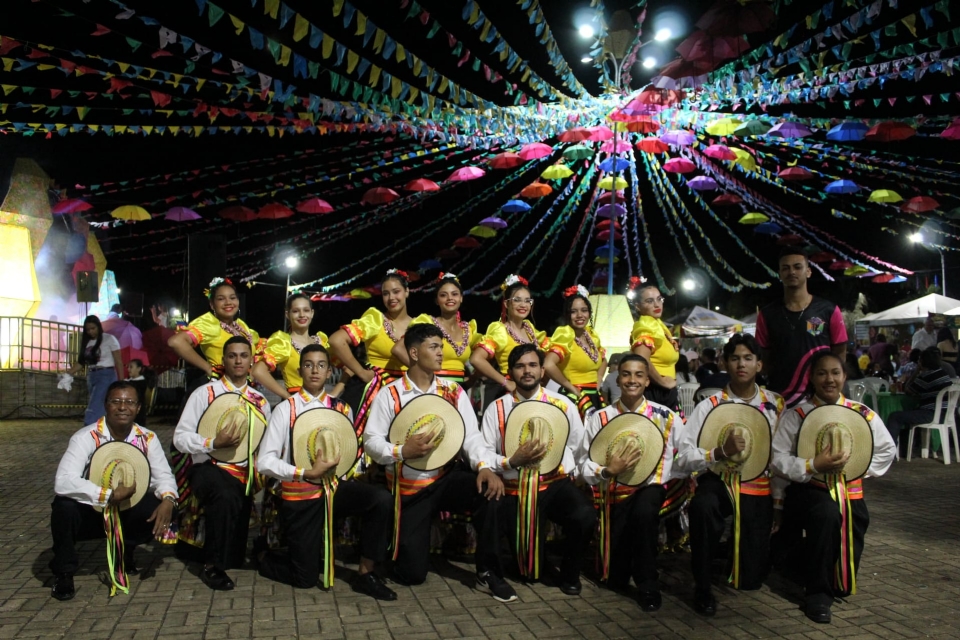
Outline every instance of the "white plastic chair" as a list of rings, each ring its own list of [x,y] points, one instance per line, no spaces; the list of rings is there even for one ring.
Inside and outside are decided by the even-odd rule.
[[[849,399],[858,402],[862,402],[866,389],[866,385],[860,380],[849,382]]]
[[[889,382],[883,378],[875,377],[870,377],[857,381],[865,385],[865,394],[861,397],[872,396],[872,403],[868,401],[864,402],[874,411],[878,411],[878,395],[880,391],[889,389]]]
[[[723,390],[722,388],[700,387],[695,391],[694,398],[695,404],[700,402],[705,399]]]
[[[682,409],[685,417],[688,417],[696,404],[694,398],[696,392],[700,385],[696,382],[692,382],[690,383],[681,383],[678,387],[678,391],[680,403]]]
[[[960,384],[955,383],[941,390],[937,395],[935,413],[933,421],[929,423],[914,425],[910,428],[907,453],[907,461],[911,461],[913,445],[914,430],[919,428],[924,430],[921,448],[921,457],[926,459],[929,455],[931,430],[937,430],[940,435],[943,450],[944,462],[947,465],[951,463],[949,433],[953,433],[955,457],[960,461],[960,443],[958,439],[955,415],[957,403],[960,398]],[[946,416],[941,425],[940,421],[943,409],[943,398],[948,393]]]

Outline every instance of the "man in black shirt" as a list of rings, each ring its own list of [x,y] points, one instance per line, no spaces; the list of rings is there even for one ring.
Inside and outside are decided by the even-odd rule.
[[[701,362],[695,374],[699,383],[703,386],[705,378],[719,373],[719,368],[716,362],[716,350],[712,348],[704,348],[701,354]]]
[[[914,425],[933,422],[936,406],[936,399],[939,391],[952,384],[952,380],[941,367],[941,357],[939,349],[935,347],[930,347],[922,352],[920,356],[918,373],[906,384],[905,393],[919,397],[920,407],[913,410],[899,411],[892,413],[886,423],[887,428],[893,440],[899,444],[899,436],[902,430],[907,430]],[[943,409],[947,409],[947,400],[945,395],[943,403]],[[941,412],[941,423],[945,417],[946,411]],[[909,442],[904,447],[900,447],[904,452],[909,446]]]

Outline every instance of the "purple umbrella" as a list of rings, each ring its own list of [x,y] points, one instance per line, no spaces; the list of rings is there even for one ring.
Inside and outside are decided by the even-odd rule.
[[[717,189],[717,184],[715,180],[706,176],[698,176],[688,181],[688,186],[693,189],[699,191],[711,191]]]
[[[496,217],[488,217],[480,220],[480,225],[490,228],[497,229],[503,229],[508,226],[507,222],[500,218]]]
[[[201,216],[191,209],[184,207],[174,207],[167,211],[163,219],[180,222],[196,220],[201,219]]]
[[[621,204],[608,204],[600,207],[597,211],[597,216],[601,218],[611,218],[621,216],[626,214],[626,210]]]
[[[780,123],[769,130],[766,135],[776,136],[786,138],[800,138],[812,135],[813,132],[805,126],[794,122],[785,121]]]
[[[673,130],[659,136],[660,140],[668,144],[679,146],[691,146],[696,140],[696,136],[688,131],[678,130]]]
[[[141,331],[132,323],[121,318],[112,318],[102,322],[102,327],[104,332],[114,336],[118,341],[121,347],[131,347],[138,350],[143,348]]]

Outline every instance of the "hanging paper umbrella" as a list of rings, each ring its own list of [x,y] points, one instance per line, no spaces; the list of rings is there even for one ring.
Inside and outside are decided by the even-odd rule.
[[[952,219],[960,219],[960,206],[942,214],[947,218]]]
[[[600,170],[606,173],[622,171],[632,165],[628,160],[616,157],[614,157],[606,160],[599,165]]]
[[[610,233],[609,229],[598,232],[596,237],[598,241],[605,242],[609,241],[610,237]],[[617,240],[622,240],[622,233],[615,232],[614,239]]]
[[[600,205],[609,204],[614,202],[614,194],[615,196],[615,202],[621,203],[625,201],[625,196],[622,190],[615,191],[606,191],[598,197],[597,202]]]
[[[687,183],[689,187],[697,191],[709,191],[716,190],[718,185],[714,179],[706,176],[698,176],[688,181]]]
[[[888,142],[908,139],[916,134],[916,130],[908,124],[894,121],[885,121],[876,125],[866,132],[865,139]]]
[[[648,88],[642,91],[626,108],[635,108],[639,111],[642,104],[651,105],[655,105],[663,107],[667,107],[676,104],[684,99],[687,95],[681,90]]]
[[[735,161],[737,158],[736,154],[728,147],[724,145],[715,144],[707,147],[703,152],[705,156],[720,160],[730,160]]]
[[[653,104],[635,98],[626,105],[620,108],[619,111],[632,116],[643,117],[648,117],[653,114],[658,112],[663,108],[658,104]]]
[[[605,204],[607,205],[600,206],[597,211],[597,216],[600,218],[613,218],[622,216],[626,214],[626,208],[619,204]]]
[[[785,180],[804,180],[812,178],[814,174],[802,167],[789,167],[778,172],[778,178]]]
[[[357,288],[350,291],[346,296],[350,299],[368,299],[372,298],[372,294],[368,291],[361,288]]]
[[[257,218],[260,219],[270,219],[272,220],[288,218],[293,216],[294,212],[284,205],[277,203],[271,203],[264,206],[258,211]]]
[[[201,216],[191,209],[183,207],[173,207],[164,214],[164,219],[179,222],[196,220],[201,219]]]
[[[951,140],[960,140],[960,120],[955,121],[940,133],[940,137]]]
[[[595,250],[595,255],[601,257],[609,257],[611,250],[610,244],[598,246]],[[614,247],[613,252],[614,256],[619,256],[621,252],[619,248]]]
[[[435,182],[428,179],[419,178],[421,179],[416,179],[409,182],[404,185],[403,189],[407,191],[419,192],[430,191],[439,191],[440,189],[439,185]]]
[[[471,237],[461,237],[454,241],[454,246],[461,248],[469,248],[467,249],[476,248],[481,246],[479,241],[475,238]]]
[[[940,203],[931,197],[925,196],[918,196],[909,199],[901,205],[901,210],[916,213],[920,213],[934,210],[940,207]]]
[[[738,223],[749,225],[757,225],[770,221],[769,217],[759,212],[752,212],[746,214],[739,219]]]
[[[559,140],[562,142],[577,142],[589,140],[592,133],[585,128],[576,127],[565,131],[559,135]]]
[[[691,61],[678,58],[660,68],[659,76],[670,78],[677,80],[686,80],[681,86],[695,86],[703,83],[708,73],[713,70],[714,65],[708,61],[699,60],[695,61]]]
[[[238,222],[247,222],[256,219],[256,214],[253,210],[243,206],[231,206],[220,211],[219,214],[222,218]]]
[[[823,251],[814,253],[809,256],[809,260],[813,262],[819,263],[823,263],[830,262],[837,260],[837,256],[832,253]]]
[[[597,229],[609,229],[612,220],[606,219],[601,221],[596,225]],[[621,229],[621,225],[617,220],[613,220],[614,229],[619,231]]]
[[[502,212],[511,213],[524,212],[530,210],[531,206],[527,203],[520,200],[513,199],[506,201],[508,202],[501,207]]]
[[[710,203],[715,206],[730,206],[738,204],[742,202],[742,199],[737,194],[726,193],[719,196]]]
[[[607,117],[611,122],[624,124],[630,122],[639,120],[648,116],[648,107],[644,107],[643,111],[625,108],[619,109],[614,109]]]
[[[871,282],[880,283],[889,283],[896,277],[892,274],[888,273],[884,273],[871,278]]]
[[[611,123],[610,128],[616,133],[624,133],[628,131],[628,122],[624,121],[615,121]],[[640,116],[635,117],[639,118]]]
[[[598,188],[609,191],[616,189],[617,190],[626,188],[629,184],[624,179],[618,176],[606,176],[598,182]]]
[[[495,169],[507,169],[516,167],[523,164],[524,160],[515,152],[504,152],[496,155],[491,158],[488,165]]]
[[[600,150],[606,153],[620,153],[631,150],[631,146],[629,142],[625,140],[609,140],[601,145]]]
[[[892,284],[895,283],[899,283],[906,282],[907,278],[903,276],[899,275],[897,275],[892,279],[888,282]]]
[[[442,263],[437,260],[431,259],[423,260],[418,267],[420,271],[426,271],[436,269],[440,269],[443,267]]]
[[[828,265],[828,270],[845,270],[850,268],[854,266],[854,264],[846,260],[837,260]]]
[[[645,119],[641,120],[626,123],[626,127],[627,131],[646,134],[656,132],[661,128],[660,124],[649,119]]]
[[[366,204],[383,204],[391,202],[399,198],[399,194],[393,190],[385,187],[376,187],[366,191],[361,199],[361,203]]]
[[[436,258],[440,260],[450,259],[454,259],[459,257],[459,253],[452,249],[446,248],[438,251],[435,255]]]
[[[522,189],[520,195],[527,198],[539,198],[550,194],[553,190],[549,185],[539,182],[533,182]]]
[[[666,161],[663,166],[663,170],[672,173],[689,173],[696,170],[696,165],[691,161],[685,158],[672,158]]]
[[[746,122],[735,129],[733,134],[740,137],[744,137],[765,135],[770,130],[770,126],[759,120],[754,119]]]
[[[785,121],[776,125],[767,132],[767,135],[785,138],[801,138],[812,135],[813,132],[807,127],[798,123]]]
[[[773,222],[765,222],[756,226],[754,230],[755,233],[766,235],[775,235],[780,233],[783,229],[781,226]]]
[[[674,49],[686,60],[705,60],[711,63],[738,57],[749,48],[749,44],[744,36],[731,36],[711,35],[699,29],[689,36]]]
[[[481,169],[477,167],[463,167],[456,170],[448,177],[447,181],[467,181],[477,179],[485,175],[485,172]]]
[[[507,227],[508,223],[502,219],[498,217],[486,217],[480,221],[480,225],[482,225],[494,229],[502,229]]]
[[[551,155],[554,149],[550,146],[542,143],[532,143],[530,144],[524,145],[518,155],[524,160],[532,160],[537,159]]]
[[[89,210],[93,208],[92,205],[81,199],[66,199],[55,204],[51,209],[51,213],[55,215],[80,212]]]
[[[495,229],[486,226],[478,225],[471,228],[468,235],[483,238],[490,238],[495,237],[497,233]]]
[[[598,125],[587,128],[591,133],[590,141],[603,141],[612,139],[614,136],[613,130],[604,125]]]
[[[825,192],[829,194],[844,194],[855,193],[861,188],[850,180],[842,180],[837,180],[830,183],[825,187]]]
[[[309,214],[325,214],[333,212],[334,208],[327,202],[319,198],[311,198],[296,205],[296,211]]]
[[[862,140],[869,129],[867,126],[859,122],[845,122],[831,128],[827,134],[827,139],[831,141],[858,141]]]
[[[766,31],[776,21],[776,15],[769,5],[758,2],[741,3],[728,0],[718,0],[696,21],[696,26],[710,34],[721,35],[739,35]]]
[[[900,202],[904,199],[895,191],[884,189],[872,191],[868,198],[868,201],[876,203],[893,203]]]
[[[604,265],[609,263],[609,257],[605,255],[606,256],[598,256],[594,258],[594,263]],[[620,257],[615,257],[613,261],[615,265],[620,261]]]
[[[669,150],[669,145],[658,138],[652,137],[648,138],[645,138],[641,140],[635,145],[638,150],[650,153],[663,153]]]
[[[696,136],[691,132],[680,130],[673,130],[659,136],[660,140],[668,144],[678,146],[691,146],[696,140]]]
[[[757,168],[757,163],[755,158],[747,150],[736,148],[731,148],[731,150],[738,158],[733,162],[748,171],[755,171]]]
[[[133,205],[128,205],[115,208],[110,215],[114,218],[122,220],[133,221],[139,221],[150,220],[151,216],[146,210],[141,207]]]
[[[741,120],[734,118],[724,118],[710,123],[706,128],[707,133],[713,135],[724,136],[732,134],[743,124]]]
[[[575,160],[586,159],[592,157],[595,152],[589,147],[581,145],[577,145],[566,148],[563,152],[564,159]]]
[[[783,246],[791,246],[796,245],[803,244],[804,240],[801,236],[794,234],[781,235],[777,240],[777,244]]]
[[[870,272],[867,268],[860,266],[854,266],[844,270],[844,275],[851,276],[856,276]]]
[[[557,165],[552,165],[546,169],[541,173],[541,178],[552,180],[559,180],[568,177],[574,173],[570,168],[563,164],[555,164]]]

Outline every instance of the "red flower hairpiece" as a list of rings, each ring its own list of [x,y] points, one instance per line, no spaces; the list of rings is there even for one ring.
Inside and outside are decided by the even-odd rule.
[[[401,276],[404,280],[409,281],[409,277],[408,273],[402,270],[396,269],[388,269],[386,273],[387,276],[393,275],[397,275]]]
[[[629,279],[628,284],[628,290],[632,291],[637,289],[643,284],[647,282],[646,278],[642,276],[634,276]]]
[[[563,291],[563,297],[568,298],[579,295],[585,298],[589,298],[589,293],[584,286],[578,284],[573,286],[569,287]]]

